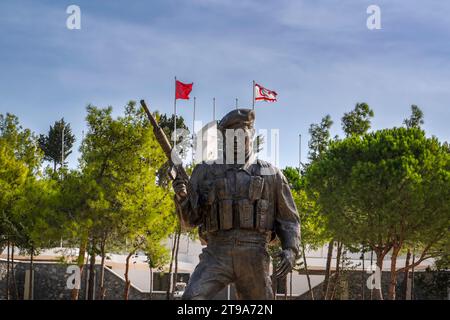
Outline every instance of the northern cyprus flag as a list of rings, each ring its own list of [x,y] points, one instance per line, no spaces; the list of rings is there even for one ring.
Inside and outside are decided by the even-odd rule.
[[[255,82],[254,89],[254,93],[255,101],[263,101],[276,102],[277,100],[277,94],[275,91],[267,89],[260,85],[256,83]]]

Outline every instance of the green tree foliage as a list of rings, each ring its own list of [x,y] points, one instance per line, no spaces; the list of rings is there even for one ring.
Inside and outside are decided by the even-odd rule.
[[[62,217],[63,221],[61,225],[61,236],[64,240],[66,246],[79,248],[79,253],[76,263],[82,271],[86,263],[85,256],[88,249],[88,238],[92,227],[94,223],[92,216],[92,211],[89,205],[89,199],[98,192],[98,187],[95,181],[88,176],[77,170],[70,170],[64,174],[64,178],[59,183],[60,186],[57,204],[59,213]],[[70,296],[74,300],[78,299],[79,290],[73,289]]]
[[[326,223],[325,216],[321,215],[320,209],[315,200],[308,196],[303,187],[302,189],[293,191],[293,196],[300,216],[301,224],[301,235],[303,243],[310,248],[317,249],[325,244],[329,240],[330,236],[326,229]]]
[[[0,138],[13,150],[14,156],[17,160],[23,162],[29,170],[27,175],[35,175],[39,169],[42,162],[42,153],[38,145],[36,136],[28,129],[24,129],[20,124],[17,116],[7,113],[6,115],[0,114]]]
[[[311,137],[308,144],[310,150],[308,155],[310,160],[313,161],[319,158],[322,153],[326,150],[328,146],[331,141],[330,129],[333,123],[331,119],[330,115],[327,115],[322,119],[320,124],[311,124],[309,131]]]
[[[311,162],[319,160],[321,156],[327,149],[332,140],[331,137],[330,130],[333,123],[331,119],[330,115],[325,115],[327,116],[323,117],[320,124],[311,124],[309,129],[310,137],[309,143],[308,141],[309,151],[308,157]],[[323,286],[323,290],[322,294],[324,299],[326,299],[329,285],[329,281],[331,273],[331,263],[334,243],[334,239],[330,239],[328,246],[328,250],[326,262],[325,278]]]
[[[437,252],[437,257],[435,261],[435,268],[438,270],[450,270],[450,237],[444,237],[442,240],[437,243],[434,248]]]
[[[353,136],[341,141],[335,141],[319,160],[311,163],[306,172],[306,186],[309,193],[317,197],[317,201],[327,218],[327,228],[347,245],[366,244],[377,253],[377,264],[381,269],[384,256],[392,249],[393,257],[391,267],[394,272],[391,276],[391,287],[395,284],[396,256],[401,248],[410,242],[422,243],[425,253],[447,235],[449,224],[450,186],[449,151],[434,138],[427,138],[424,132],[419,129],[394,128],[382,130],[359,137]],[[395,297],[395,292],[390,292],[391,297]]]
[[[324,216],[320,214],[320,211],[318,206],[313,198],[308,196],[305,190],[305,178],[299,174],[298,169],[291,167],[287,167],[282,170],[289,183],[300,217],[301,225],[301,236],[304,243],[312,248],[317,248],[325,243],[329,239],[329,235],[326,234]]]
[[[169,116],[166,114],[157,114],[157,119],[159,124],[163,129],[166,135],[171,142],[173,141],[174,123],[174,117],[173,115]],[[179,129],[183,129],[189,131],[189,129],[185,122],[184,118],[182,116],[178,115],[177,114],[176,121],[176,128]],[[181,142],[181,138],[179,137],[178,136],[177,143],[177,144]]]
[[[325,244],[329,239],[329,235],[325,229],[326,224],[324,220],[325,216],[320,214],[320,210],[316,203],[305,191],[305,182],[304,177],[300,175],[298,169],[290,167],[286,167],[283,171],[283,173],[289,182],[294,200],[300,217],[300,226],[301,242],[303,261],[299,263],[299,266],[305,270],[310,293],[312,301],[314,299],[314,295],[311,284],[306,257],[306,249],[316,249]]]
[[[13,212],[13,222],[15,229],[14,241],[17,246],[27,252],[35,254],[41,249],[55,247],[59,241],[61,236],[61,226],[65,220],[58,213],[57,208],[57,204],[59,188],[58,189],[57,181],[49,179],[28,179],[14,205]]]
[[[18,217],[16,209],[26,194],[25,190],[28,190],[33,183],[38,172],[42,157],[40,150],[37,145],[37,139],[29,129],[24,129],[20,124],[18,118],[14,115],[8,113],[7,115],[0,114],[0,249],[2,248],[6,240],[16,242],[20,247],[19,237],[31,237],[30,230],[21,230],[20,223],[24,222]]]
[[[365,133],[370,129],[371,125],[371,119],[374,115],[374,113],[367,103],[357,103],[355,107],[351,112],[345,113],[341,120],[342,122],[342,128],[346,136],[358,135],[359,136]]]
[[[282,171],[284,175],[288,181],[291,189],[297,191],[298,191],[302,188],[303,184],[303,182],[299,173],[298,168],[290,167],[289,166],[285,168]]]
[[[64,159],[66,159],[72,152],[73,143],[75,142],[75,137],[72,133],[72,131],[69,123],[66,123],[63,118],[60,120],[55,122],[53,126],[52,125],[46,135],[41,134],[39,137],[39,145],[44,153],[44,159],[53,163],[53,168],[55,172],[58,163],[63,167],[62,160],[62,155],[63,135],[64,133]]]
[[[423,117],[424,119],[424,115],[422,110],[416,105],[412,105],[411,108],[411,115],[407,120],[406,118],[403,122],[407,128],[420,128],[420,127],[424,122]]]
[[[58,211],[62,217],[63,221],[61,228],[62,236],[70,246],[78,246],[87,239],[87,232],[92,226],[94,222],[93,222],[89,205],[89,201],[94,194],[99,191],[95,181],[84,175],[78,171],[72,170],[67,172],[59,183],[59,190],[57,203]]]
[[[26,165],[14,156],[14,152],[4,138],[0,138],[0,250],[2,250],[7,238],[14,233],[15,229],[14,223],[12,217],[12,209],[14,206],[14,202],[17,198],[27,179],[28,169]]]
[[[112,118],[112,108],[99,109],[93,106],[88,106],[87,114],[88,131],[81,148],[82,153],[81,162],[82,173],[90,182],[91,188],[89,197],[85,200],[88,219],[91,221],[87,236],[82,237],[91,239],[91,247],[96,248],[92,243],[99,243],[108,239],[113,242],[116,247],[121,244],[122,250],[126,250],[129,257],[139,250],[149,251],[149,246],[162,246],[161,242],[173,229],[175,225],[175,218],[171,191],[157,185],[156,173],[165,161],[165,156],[155,138],[151,127],[142,110],[136,108],[134,102],[130,102],[125,108],[124,115],[117,118]],[[128,245],[124,246],[125,241]]]

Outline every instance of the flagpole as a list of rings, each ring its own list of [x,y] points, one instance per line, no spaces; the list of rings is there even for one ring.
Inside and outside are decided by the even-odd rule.
[[[274,138],[275,137],[274,141],[275,147],[275,155],[274,164],[277,168],[278,164],[278,145],[277,143],[278,137],[276,133],[275,134]]]
[[[253,80],[252,93],[253,93],[252,106],[253,111],[255,107],[255,81]]]
[[[63,117],[62,122],[62,132],[61,151],[61,169],[64,167],[64,160],[65,152],[64,147],[65,147],[64,143],[65,137],[64,138],[65,131],[64,133],[65,129],[64,122],[63,123],[64,119]],[[61,175],[62,178],[63,176],[63,170],[61,170]]]
[[[300,133],[299,135],[299,167],[298,172],[300,176],[301,173],[301,139],[302,137]]]
[[[213,121],[216,120],[215,112],[216,110],[215,111],[216,108],[215,101],[216,101],[214,96],[213,101]]]
[[[236,98],[235,101],[236,109],[238,109],[238,98]]]
[[[176,123],[177,117],[176,100],[177,102],[176,95],[176,83],[177,79],[175,75],[175,83],[174,81],[175,87],[174,104],[174,131],[173,138],[174,136],[173,145],[175,149],[176,143],[176,129],[177,131]]]
[[[194,134],[195,131],[195,127],[194,129],[195,124],[196,108],[196,97],[194,97],[193,115],[193,126],[192,128]]]
[[[194,95],[194,99],[193,114],[193,119],[192,136],[192,141],[194,144],[195,134],[195,124],[196,108],[196,98]],[[192,148],[192,164],[194,164],[194,148]]]

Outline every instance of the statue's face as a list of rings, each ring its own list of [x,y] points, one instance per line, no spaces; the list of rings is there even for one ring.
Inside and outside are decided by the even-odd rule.
[[[225,143],[225,155],[233,152],[233,159],[230,159],[227,155],[226,158],[226,163],[244,164],[249,158],[253,151],[253,144],[254,128],[239,128],[233,129],[229,128],[231,129],[226,129],[223,135]]]

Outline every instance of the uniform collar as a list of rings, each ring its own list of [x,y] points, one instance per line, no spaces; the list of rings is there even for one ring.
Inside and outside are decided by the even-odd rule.
[[[244,171],[251,175],[251,166],[257,163],[257,161],[256,156],[252,153],[246,163],[242,165],[243,164],[236,165],[238,164],[231,164],[227,165],[227,171],[232,170],[240,171]]]

